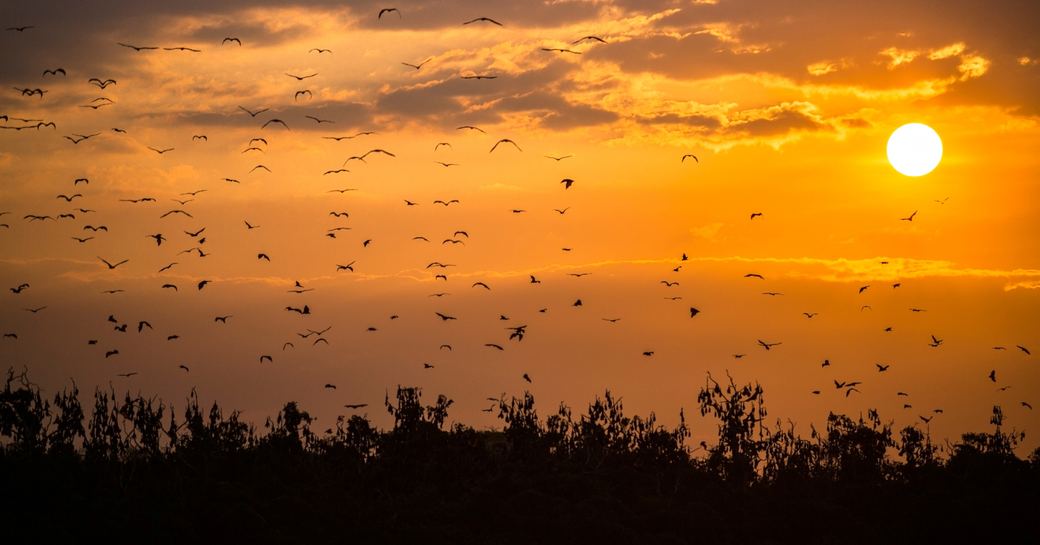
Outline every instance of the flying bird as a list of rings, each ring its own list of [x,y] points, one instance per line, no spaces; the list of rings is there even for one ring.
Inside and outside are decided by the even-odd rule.
[[[96,78],[90,78],[87,82],[98,87],[103,90],[108,86],[117,84],[116,80],[110,78],[103,80]]]
[[[420,70],[422,66],[429,62],[433,58],[430,58],[418,64],[413,64],[405,62],[401,62],[401,64],[407,66],[416,70]]]
[[[768,343],[762,340],[757,340],[757,344],[761,346],[766,350],[771,350],[772,347],[782,344],[781,342],[772,343]]]
[[[275,118],[267,121],[261,126],[261,129],[265,128],[269,125],[273,123],[277,123],[282,125],[283,126],[287,129],[289,129],[288,125],[282,120],[280,119]]]
[[[130,260],[125,259],[114,264],[104,259],[99,256],[96,257],[103,262],[107,266],[109,270],[114,270],[119,266],[128,262]]]
[[[137,46],[130,44],[119,42],[117,42],[118,45],[129,48],[133,49],[137,52],[140,52],[144,50],[156,50],[160,48],[157,46]]]
[[[564,48],[556,48],[542,47],[541,50],[544,51],[549,52],[568,53],[572,54],[581,55],[582,53],[578,51],[573,50]]]
[[[588,35],[571,42],[571,45],[576,45],[582,42],[587,41],[594,41],[605,44],[607,43],[603,38],[596,36],[592,35]]]
[[[493,24],[499,26],[503,26],[502,23],[490,18],[486,17],[478,17],[465,22],[461,24],[468,25],[477,22],[485,22]]]

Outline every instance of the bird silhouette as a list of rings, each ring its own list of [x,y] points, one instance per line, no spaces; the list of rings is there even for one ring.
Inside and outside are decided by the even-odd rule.
[[[429,58],[417,64],[414,64],[405,62],[401,62],[401,64],[407,66],[416,70],[420,70],[425,64],[429,62],[433,58]]]
[[[581,55],[581,52],[565,48],[558,48],[542,47],[541,50],[547,52],[568,53],[572,54]]]
[[[109,270],[113,270],[123,264],[127,263],[130,259],[125,259],[114,264],[104,259],[99,256],[96,257],[103,262],[107,266]]]
[[[479,17],[472,19],[461,24],[467,25],[478,22],[485,22],[499,26],[503,26],[502,23],[490,18],[486,17]]]
[[[598,36],[588,35],[571,42],[571,45],[576,45],[585,41],[593,41],[605,44],[608,43],[604,39]]]
[[[265,128],[269,125],[275,123],[279,124],[286,128],[287,129],[289,129],[288,125],[282,120],[280,119],[275,118],[267,121],[261,126],[261,129]]]
[[[157,50],[160,48],[157,46],[137,46],[130,44],[119,42],[117,42],[118,45],[124,47],[128,48],[133,49],[138,52],[149,50]]]

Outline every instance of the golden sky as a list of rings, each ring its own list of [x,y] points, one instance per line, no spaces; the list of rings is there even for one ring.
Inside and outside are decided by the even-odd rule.
[[[328,424],[346,403],[371,403],[365,410],[384,425],[383,393],[401,383],[455,398],[454,419],[480,427],[497,424],[484,398],[532,391],[545,415],[561,401],[578,409],[609,387],[633,410],[673,422],[682,406],[691,414],[706,372],[763,382],[772,417],[791,418],[803,432],[831,410],[855,415],[874,407],[901,427],[931,415],[933,436],[947,437],[986,426],[991,405],[1000,403],[1017,429],[1037,428],[1040,381],[1040,352],[1040,126],[1040,43],[1035,2],[921,2],[559,0],[536,3],[492,1],[362,2],[38,2],[2,7],[1,32],[0,180],[0,277],[5,288],[0,323],[0,364],[21,369],[50,392],[74,381],[86,392],[100,385],[159,395],[178,405],[191,387],[258,422],[294,398]],[[945,154],[936,171],[916,179],[896,173],[884,156],[889,134],[909,121],[927,123],[942,136]],[[331,326],[321,344],[297,335]],[[523,341],[508,340],[509,327],[528,326]],[[862,381],[849,397],[833,381]],[[713,434],[713,425],[696,421],[695,437]],[[29,221],[27,215],[75,217]],[[297,281],[312,292],[290,293]],[[766,351],[756,341],[783,343]]]

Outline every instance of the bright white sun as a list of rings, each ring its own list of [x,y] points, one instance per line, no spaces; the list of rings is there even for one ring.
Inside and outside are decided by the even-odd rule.
[[[936,131],[926,125],[919,123],[911,123],[902,126],[895,130],[890,137],[887,144],[887,154],[889,161],[898,172],[907,176],[921,176],[929,173],[938,165],[942,157],[943,149],[942,141]]]

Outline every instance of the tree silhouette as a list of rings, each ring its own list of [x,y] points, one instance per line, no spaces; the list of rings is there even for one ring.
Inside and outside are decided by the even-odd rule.
[[[214,402],[207,412],[192,389],[182,413],[160,400],[99,389],[93,393],[93,411],[86,415],[75,384],[47,399],[25,374],[9,370],[0,398],[0,519],[8,542],[91,540],[182,542],[215,541],[275,543],[341,541],[463,543],[701,543],[769,543],[986,542],[1034,542],[1040,537],[1032,521],[1040,489],[1040,448],[1024,460],[1015,455],[1025,434],[1008,428],[1003,410],[993,407],[991,431],[967,433],[946,448],[934,445],[926,429],[908,425],[896,434],[874,409],[863,416],[829,415],[823,433],[810,426],[809,438],[800,438],[792,421],[765,425],[764,391],[759,384],[720,383],[709,375],[697,398],[701,415],[717,421],[717,439],[689,449],[690,431],[683,411],[674,429],[659,424],[655,415],[626,415],[622,399],[607,391],[578,415],[562,404],[542,421],[531,393],[496,402],[502,429],[479,431],[461,424],[447,425],[452,400],[443,394],[424,405],[420,388],[400,387],[384,401],[394,426],[381,431],[363,415],[341,416],[321,433],[312,428],[317,421],[294,401],[287,404],[259,430]]]

